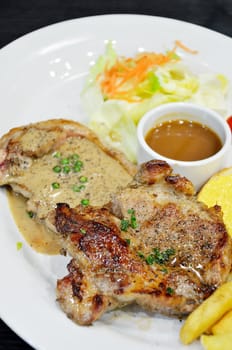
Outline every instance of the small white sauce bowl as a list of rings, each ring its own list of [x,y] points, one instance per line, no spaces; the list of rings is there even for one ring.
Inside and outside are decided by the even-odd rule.
[[[231,150],[231,132],[227,123],[223,118],[223,117],[214,111],[204,107],[189,103],[181,102],[175,102],[162,105],[151,110],[144,115],[139,122],[137,130],[138,144],[138,164],[154,159],[160,159],[165,161],[173,168],[175,173],[182,175],[189,179],[194,185],[197,192],[205,182],[215,173],[227,165],[229,154]],[[207,126],[217,134],[221,140],[222,144],[222,148],[217,153],[210,157],[199,161],[184,161],[174,160],[163,156],[151,149],[145,140],[148,131],[156,125],[163,122],[178,119],[189,120],[197,122]]]

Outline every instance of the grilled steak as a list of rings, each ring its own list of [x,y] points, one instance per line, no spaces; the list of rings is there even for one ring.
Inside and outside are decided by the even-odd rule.
[[[110,200],[111,193],[116,191],[120,186],[124,186],[130,182],[136,170],[135,166],[128,162],[122,154],[107,148],[100,141],[88,128],[76,122],[57,119],[59,120],[50,120],[12,129],[0,139],[0,185],[10,185],[15,192],[21,193],[24,197],[28,198],[27,209],[35,213],[38,220],[45,220],[49,211],[55,208],[57,202],[65,202],[73,206],[78,205],[83,198],[93,205],[101,205]]]
[[[110,204],[104,208],[96,208],[80,206],[73,208],[66,204],[58,203],[54,216],[55,229],[63,236],[64,245],[73,259],[68,266],[69,274],[57,282],[57,298],[62,308],[70,318],[80,324],[89,324],[99,318],[103,313],[116,307],[121,307],[128,304],[135,303],[148,310],[170,315],[183,316],[192,311],[220,285],[224,282],[230,270],[232,261],[232,244],[222,220],[222,214],[218,206],[209,209],[203,204],[197,201],[192,184],[186,179],[172,173],[172,169],[164,161],[151,161],[142,165],[131,184],[114,195]]]

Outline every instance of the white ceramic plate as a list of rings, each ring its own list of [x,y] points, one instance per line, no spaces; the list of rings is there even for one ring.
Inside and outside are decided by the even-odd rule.
[[[59,117],[75,119],[84,122],[86,117],[81,109],[79,97],[84,80],[90,66],[104,49],[105,40],[115,40],[117,50],[120,54],[133,55],[140,49],[155,51],[162,51],[172,47],[175,40],[179,39],[190,47],[198,50],[199,54],[193,57],[190,63],[202,70],[210,70],[223,73],[232,81],[232,39],[201,27],[170,19],[154,17],[130,15],[110,15],[79,19],[54,25],[32,33],[17,40],[0,51],[0,115],[1,134],[15,126],[35,121]],[[1,302],[0,315],[9,326],[36,349],[47,350],[76,349],[82,346],[87,350],[93,348],[105,350],[122,348],[127,350],[148,349],[186,349],[180,343],[178,337],[180,321],[129,309],[110,313],[90,327],[81,327],[76,325],[65,316],[56,303],[54,290],[57,279],[66,273],[66,259],[62,257],[51,257],[38,254],[28,247],[20,235],[9,211],[5,193],[0,190],[0,215],[1,227],[0,244],[1,248],[0,259],[0,273],[1,279],[0,298]],[[19,251],[15,250],[17,241],[23,241],[23,248]],[[201,349],[200,343],[196,342],[187,349]]]

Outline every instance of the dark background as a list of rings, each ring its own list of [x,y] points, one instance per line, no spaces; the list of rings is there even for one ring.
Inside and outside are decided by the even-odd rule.
[[[211,29],[232,37],[232,0],[94,0],[23,0],[0,0],[0,48],[23,35],[32,31],[53,23],[65,20],[87,16],[106,14],[127,13],[152,15],[173,18],[204,26]],[[19,338],[0,320],[0,350],[31,350],[32,348]],[[5,302],[2,299],[0,303]]]
[[[42,27],[46,25],[69,19],[87,16],[114,13],[126,13],[143,14],[167,17],[178,19],[201,25],[220,32],[227,35],[232,36],[232,0],[25,0],[0,0],[0,48],[13,40],[31,31]]]

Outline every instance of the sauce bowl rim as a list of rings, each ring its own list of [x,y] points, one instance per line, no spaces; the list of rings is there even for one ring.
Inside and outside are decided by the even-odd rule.
[[[217,112],[207,107],[188,102],[173,102],[169,103],[166,103],[152,109],[145,113],[138,123],[137,130],[137,137],[139,145],[145,152],[155,159],[160,159],[165,161],[171,165],[179,165],[183,167],[194,167],[198,165],[206,164],[216,159],[221,157],[228,149],[231,144],[232,139],[230,127],[224,118]],[[154,118],[154,114],[161,118],[167,114],[176,113],[185,113],[190,115],[192,114],[197,118],[199,113],[203,113],[207,115],[207,117],[211,116],[219,122],[222,126],[224,130],[225,134],[225,138],[224,142],[222,140],[222,146],[220,150],[213,155],[209,157],[200,160],[188,161],[184,161],[172,159],[162,155],[155,151],[149,146],[145,140],[144,128],[149,119]],[[210,128],[218,135],[218,131],[211,127]],[[201,120],[198,122],[202,124]],[[155,120],[154,123],[155,126]]]

